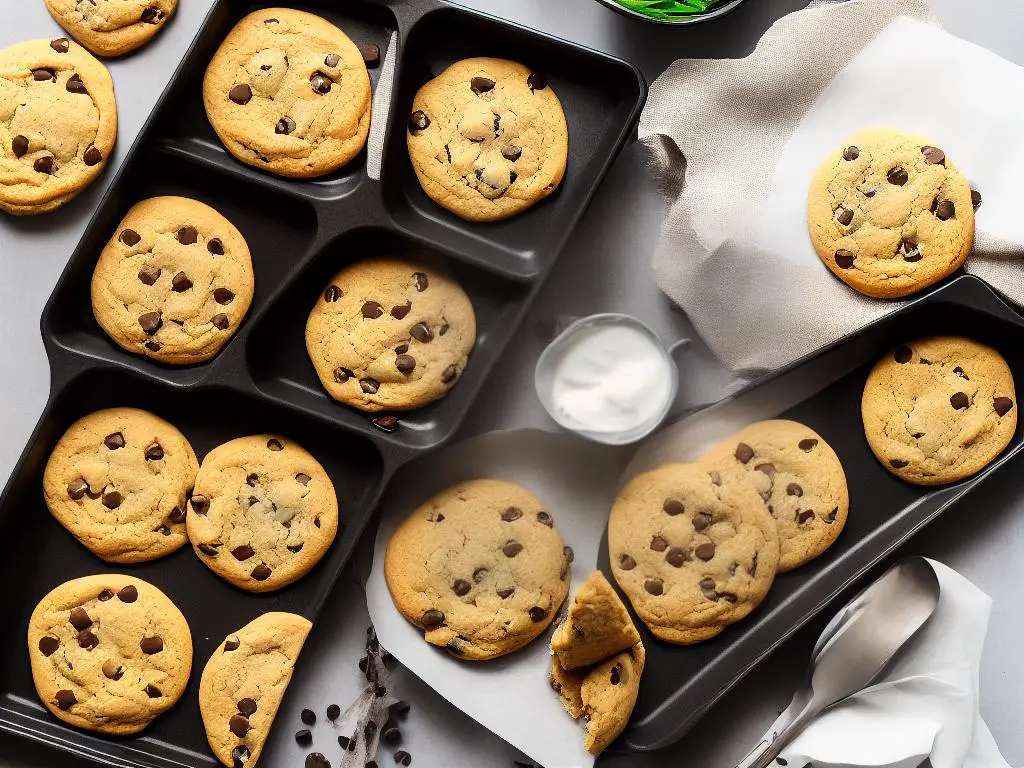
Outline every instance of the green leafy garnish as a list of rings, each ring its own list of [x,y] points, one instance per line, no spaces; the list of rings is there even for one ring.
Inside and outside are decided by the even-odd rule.
[[[671,21],[707,12],[713,6],[718,4],[721,0],[614,0],[626,8],[647,16],[662,20]]]

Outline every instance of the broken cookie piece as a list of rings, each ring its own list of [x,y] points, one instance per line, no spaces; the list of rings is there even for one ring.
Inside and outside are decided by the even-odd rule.
[[[571,670],[592,665],[617,653],[631,648],[640,642],[640,637],[624,604],[601,572],[595,570],[577,591],[565,621],[556,630],[551,641],[551,648],[563,669]]]

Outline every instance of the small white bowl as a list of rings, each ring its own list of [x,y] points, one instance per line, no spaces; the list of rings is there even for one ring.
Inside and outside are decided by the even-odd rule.
[[[678,390],[678,370],[672,354],[690,341],[686,338],[667,347],[655,332],[643,322],[629,315],[618,313],[603,313],[584,317],[574,322],[549,343],[538,359],[535,369],[534,383],[537,394],[547,413],[564,429],[596,442],[611,445],[623,445],[635,442],[647,436],[661,424],[675,401]],[[627,431],[609,431],[586,429],[567,421],[559,413],[552,400],[557,362],[573,338],[582,331],[598,325],[615,325],[633,328],[648,337],[663,356],[668,368],[670,379],[668,393],[663,404],[648,420]]]

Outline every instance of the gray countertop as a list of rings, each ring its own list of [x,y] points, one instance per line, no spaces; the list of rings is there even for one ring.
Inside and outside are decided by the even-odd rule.
[[[690,334],[689,324],[654,287],[649,264],[663,212],[657,193],[644,174],[639,149],[629,146],[618,159],[483,396],[468,417],[463,435],[503,426],[548,423],[530,385],[534,360],[556,321],[598,311],[627,311],[639,316],[669,340]],[[905,549],[947,562],[989,593],[995,600],[981,671],[982,712],[1010,764],[1024,765],[1024,729],[1019,727],[1018,638],[1024,630],[1017,587],[1024,578],[1024,501],[1016,488],[1020,459],[942,517]],[[38,328],[39,313],[111,175],[57,214],[31,219],[0,218],[0,425],[0,478],[8,477],[45,403],[50,376]],[[752,0],[721,22],[684,29],[668,29],[624,19],[590,0],[467,0],[467,5],[630,59],[652,80],[673,58],[746,55],[774,19],[803,5],[806,0]],[[692,733],[668,751],[637,757],[630,765],[732,766],[787,702],[817,635],[813,625],[799,633],[722,700]],[[301,707],[348,703],[358,683],[355,663],[366,616],[359,589],[351,578],[338,587],[311,641],[262,763],[269,766],[301,766],[301,753],[292,740]],[[418,767],[511,768],[515,752],[410,676],[399,672],[394,683],[396,692],[414,703],[404,741]],[[117,87],[120,127],[115,162],[120,162],[213,0],[181,0],[179,14],[154,44],[125,59],[109,63]],[[931,0],[947,29],[1024,64],[1024,5],[1017,0]],[[698,342],[683,358],[679,409],[717,400],[729,378]],[[31,37],[52,37],[59,33],[40,0],[0,2],[0,48]],[[78,765],[82,761],[0,734],[0,767]],[[331,758],[330,734],[321,726],[316,744]],[[390,757],[381,758],[382,768],[392,765]]]

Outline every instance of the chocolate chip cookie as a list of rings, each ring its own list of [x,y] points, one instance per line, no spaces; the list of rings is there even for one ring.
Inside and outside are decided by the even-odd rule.
[[[658,638],[674,643],[689,644],[707,640],[750,613],[762,600],[773,582],[780,556],[778,528],[760,496],[738,470],[727,474],[695,464],[669,464],[635,477],[620,491],[613,505],[608,525],[608,547],[613,574],[639,616]]]
[[[812,180],[808,201],[808,221],[811,239],[820,258],[840,279],[868,296],[892,298],[910,295],[953,273],[963,264],[974,242],[974,214],[970,186],[942,150],[923,138],[887,129],[872,129],[855,134],[825,160]]]
[[[236,332],[250,307],[255,282],[249,249],[240,232],[214,209],[198,201],[180,197],[154,197],[136,204],[129,210],[100,255],[91,283],[93,313],[100,326],[116,343],[128,351],[177,365],[201,362],[212,358]]]
[[[298,444],[277,435],[256,435],[238,438],[215,448],[203,460],[198,473],[187,519],[188,536],[197,555],[215,574],[252,593],[277,590],[302,577],[320,560],[334,540],[338,526],[338,500],[332,481],[320,464]]]
[[[560,102],[543,72],[533,71],[517,62],[493,58],[471,58],[456,63],[418,89],[407,127],[408,148],[414,170],[426,194],[443,207],[470,221],[491,221],[506,218],[527,209],[555,191],[565,174],[568,149],[568,131]]]
[[[199,464],[190,443],[173,425],[148,412],[131,408],[114,408],[94,412],[75,422],[60,438],[47,463],[43,479],[44,500],[54,517],[85,546],[106,562],[131,563],[151,560],[173,552],[186,543],[186,498],[191,494]]]
[[[273,612],[262,615],[226,638],[214,652],[203,671],[199,689],[199,705],[208,740],[214,754],[224,765],[235,768],[256,765],[283,697],[290,682],[297,659],[312,625],[307,619],[291,613]]]
[[[28,628],[28,649],[33,679],[40,700],[55,717],[76,727],[108,734],[126,735],[141,731],[182,696],[190,674],[193,648],[189,627],[180,611],[166,595],[154,586],[139,579],[122,575],[94,575],[67,581],[46,595],[33,611]]]
[[[47,8],[53,17],[64,30],[97,56],[118,56],[135,49],[147,42],[160,30],[173,14],[177,5],[177,0],[44,0]]]
[[[65,38],[29,40],[0,51],[0,209],[16,215],[38,214],[54,210],[69,201],[99,176],[113,149],[117,132],[117,113],[112,80],[105,66],[79,46]]]
[[[229,152],[244,163],[287,177],[312,177],[324,175],[348,163],[363,149],[368,133],[371,109],[371,87],[364,60],[355,44],[338,28],[314,14],[283,8],[267,8],[247,15],[233,28],[212,59],[204,77],[203,96],[208,119]]]
[[[637,699],[640,679],[645,665],[645,647],[639,642],[630,649],[617,654],[588,670],[568,671],[561,667],[557,657],[552,659],[550,674],[551,685],[558,692],[567,711],[574,719],[586,718],[584,748],[592,754],[599,754],[622,732],[629,720]]]
[[[865,435],[874,454],[888,471],[909,482],[921,485],[940,485],[972,476],[991,462],[1006,448],[1015,434],[1017,419],[1014,379],[1006,362],[995,349],[962,337],[931,337],[898,346],[876,364],[866,381],[861,406]]]
[[[306,324],[306,347],[319,377],[332,398],[365,411],[404,410],[420,407],[445,395],[456,384],[465,369],[476,338],[475,315],[468,296],[454,280],[436,269],[419,264],[390,258],[375,258],[354,263],[335,275],[319,297]]]
[[[517,485],[500,480],[480,479],[457,484],[430,498],[404,521],[389,540],[385,558],[385,577],[395,606],[408,620],[425,631],[425,641],[447,649],[451,655],[468,660],[490,659],[515,651],[542,633],[551,624],[568,593],[572,550],[564,546],[551,514],[535,496]]]
[[[567,670],[589,666],[634,646],[640,642],[640,637],[626,608],[615,591],[600,571],[594,571],[576,591],[565,621],[560,624],[552,636],[550,646],[560,665]]]
[[[791,570],[818,556],[830,547],[844,527],[848,515],[849,501],[846,477],[838,457],[821,436],[804,425],[789,420],[769,420],[752,424],[713,448],[702,458],[701,463],[712,469],[730,471],[739,468],[746,470],[744,477],[754,485],[777,524],[780,541],[779,572]]]

